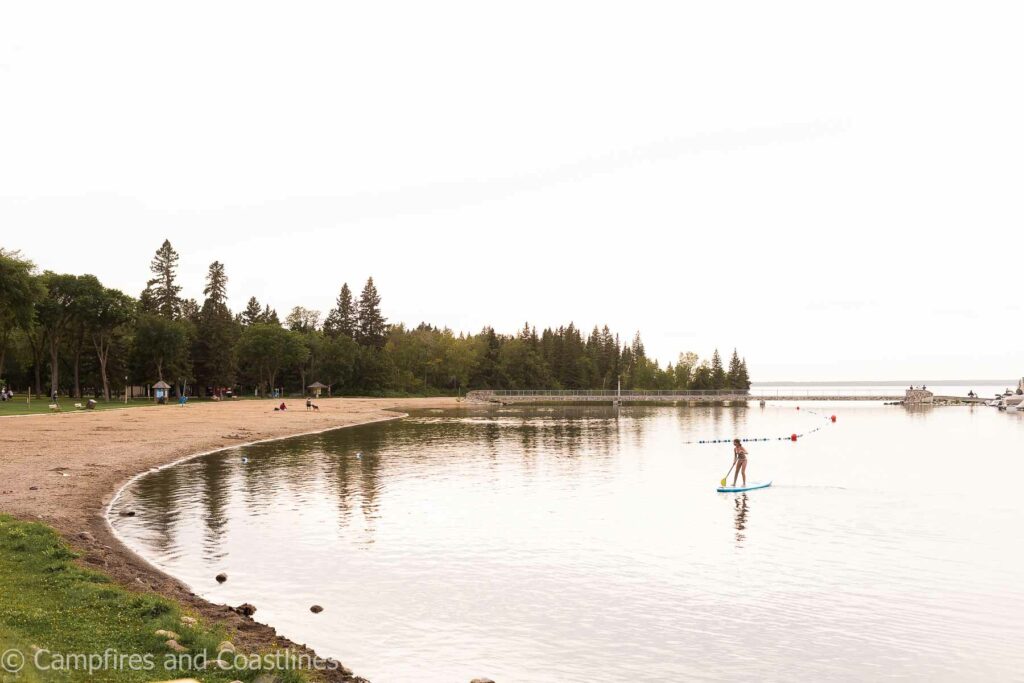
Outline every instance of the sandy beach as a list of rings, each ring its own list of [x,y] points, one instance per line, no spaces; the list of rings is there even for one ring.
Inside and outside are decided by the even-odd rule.
[[[217,403],[205,402],[185,406],[158,406],[99,412],[85,412],[0,418],[0,511],[22,519],[40,521],[56,528],[82,555],[81,562],[108,575],[121,584],[139,590],[151,590],[180,603],[209,621],[219,623],[236,632],[236,645],[253,650],[271,647],[297,647],[272,629],[235,613],[226,606],[211,604],[193,594],[186,586],[150,566],[121,544],[112,533],[104,518],[105,508],[122,485],[141,472],[198,453],[258,441],[395,418],[405,409],[456,406],[455,398],[430,399],[318,399],[319,412],[306,412],[303,400],[288,400],[289,411],[274,412],[277,401],[243,400]],[[338,657],[344,664],[344,652],[320,654]],[[342,674],[335,680],[352,680]]]

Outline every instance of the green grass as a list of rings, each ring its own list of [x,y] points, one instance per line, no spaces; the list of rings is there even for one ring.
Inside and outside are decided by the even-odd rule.
[[[28,403],[26,394],[20,394],[9,400],[0,402],[0,416],[38,414],[51,412],[49,408],[51,401],[45,396],[33,396],[31,403]],[[155,405],[155,401],[151,399],[133,399],[126,404],[123,400],[108,401],[99,400],[94,410],[106,410],[150,406]],[[80,403],[84,406],[87,402],[88,398],[76,399],[62,397],[59,402],[62,412],[85,412],[84,409],[78,409],[74,407],[75,403]]]
[[[203,671],[190,668],[190,663],[176,660],[168,667],[166,658],[172,654],[161,637],[154,634],[159,629],[174,631],[191,654],[206,650],[212,659],[226,635],[222,628],[182,625],[179,605],[153,594],[135,593],[115,585],[106,576],[76,565],[76,556],[51,528],[41,524],[21,522],[0,514],[0,654],[14,648],[22,651],[29,662],[16,677],[0,668],[1,682],[70,681],[151,681],[193,677],[208,683],[236,680],[251,681],[259,671]],[[33,664],[33,647],[65,655],[102,655],[109,649],[115,652],[107,661],[114,661],[118,655],[138,654],[141,662],[150,656],[154,668],[135,671],[108,666],[89,672],[87,664],[70,671],[37,670]],[[275,671],[276,679],[284,683],[307,680],[296,671]],[[43,654],[40,661],[56,661]]]

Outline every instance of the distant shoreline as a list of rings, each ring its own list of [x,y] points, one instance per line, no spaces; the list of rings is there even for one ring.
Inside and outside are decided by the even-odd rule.
[[[750,384],[754,387],[777,386],[901,386],[920,385],[943,386],[963,386],[967,385],[988,386],[1006,385],[1014,388],[1020,380],[1016,379],[974,379],[952,380],[926,380],[916,379],[912,380],[842,381],[755,381]]]

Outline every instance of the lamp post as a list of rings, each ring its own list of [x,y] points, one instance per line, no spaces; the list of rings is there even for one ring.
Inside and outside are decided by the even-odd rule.
[[[125,384],[125,392],[124,397],[125,395],[124,401],[127,406],[128,402],[129,390],[128,380],[128,376],[124,376]]]

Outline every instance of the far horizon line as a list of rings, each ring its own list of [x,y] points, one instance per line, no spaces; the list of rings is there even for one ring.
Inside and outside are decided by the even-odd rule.
[[[1020,379],[1007,379],[957,379],[935,380],[920,379],[910,380],[782,380],[776,381],[764,380],[752,381],[751,386],[767,386],[832,385],[858,385],[877,386],[926,385],[931,384],[937,386],[960,385],[976,384],[981,385],[1016,384]]]

